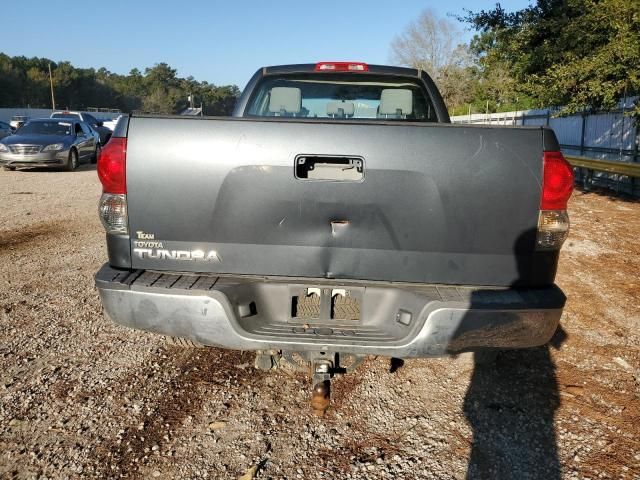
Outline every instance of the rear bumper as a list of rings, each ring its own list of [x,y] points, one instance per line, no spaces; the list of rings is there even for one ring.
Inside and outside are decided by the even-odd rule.
[[[107,315],[115,322],[133,328],[190,339],[206,345],[241,350],[280,350],[313,351],[323,350],[404,358],[437,356],[486,348],[525,348],[545,344],[556,331],[566,298],[557,286],[532,289],[486,288],[368,282],[281,278],[225,277],[171,274],[138,270],[120,270],[104,265],[96,275],[96,284]],[[292,318],[291,297],[305,291],[309,286],[329,292],[334,288],[345,289],[360,300],[360,321],[310,320]]]

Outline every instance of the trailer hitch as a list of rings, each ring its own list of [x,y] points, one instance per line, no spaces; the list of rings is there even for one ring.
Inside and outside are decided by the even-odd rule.
[[[312,408],[315,415],[321,417],[324,415],[330,404],[330,399],[331,381],[333,366],[333,361],[326,359],[318,359],[312,362],[312,377],[313,389],[311,401]]]
[[[315,415],[322,417],[330,406],[331,388],[331,381],[336,375],[341,374],[351,373],[364,361],[365,357],[360,355],[326,351],[282,351],[277,361],[279,368],[309,373],[312,379],[311,407]]]

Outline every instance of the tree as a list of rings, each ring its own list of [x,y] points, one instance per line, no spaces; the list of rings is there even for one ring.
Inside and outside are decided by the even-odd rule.
[[[0,105],[9,105],[16,100],[16,93],[19,92],[21,82],[20,81],[18,70],[13,67],[12,61],[11,57],[0,53]]]
[[[403,33],[394,38],[391,45],[393,59],[399,63],[421,69],[429,73],[435,79],[443,68],[451,63],[451,57],[457,45],[454,39],[461,33],[452,22],[445,19],[438,18],[432,9],[426,9],[420,15],[417,20],[409,24]]]
[[[507,12],[498,3],[492,10],[467,13],[463,20],[471,24],[479,33],[473,44],[485,74],[500,67],[513,78],[516,91],[531,98],[538,106],[563,107],[563,113],[572,113],[589,109],[613,109],[622,97],[640,93],[640,2],[633,0],[537,0],[536,4],[515,12]],[[636,115],[640,115],[640,106],[636,106]]]
[[[30,67],[26,73],[26,80],[25,84],[26,86],[27,104],[40,105],[47,101],[47,97],[46,92],[49,85],[48,80],[48,75],[46,75],[36,67]]]
[[[460,44],[453,52],[449,64],[443,66],[435,79],[442,96],[451,113],[455,114],[457,109],[462,109],[468,104],[472,102],[477,91],[477,80],[475,72],[474,61],[472,54],[467,45]]]
[[[452,110],[471,100],[474,91],[473,64],[473,56],[467,46],[456,42],[461,32],[454,23],[446,19],[438,18],[432,9],[426,9],[420,15],[417,20],[409,24],[403,33],[394,38],[391,45],[391,52],[392,61],[399,64],[426,71],[435,81],[448,107]]]
[[[115,74],[104,68],[76,68],[68,62],[55,63],[45,58],[10,57],[0,52],[0,107],[11,107],[26,106],[47,108],[51,106],[48,68],[51,64],[57,106],[80,110],[90,107],[116,107],[126,112],[142,109],[148,111],[167,113],[177,113],[186,107],[188,94],[192,93],[204,102],[206,114],[229,115],[240,92],[236,86],[226,86],[218,87],[207,82],[199,82],[191,77],[184,79],[177,77],[177,71],[164,62],[144,70],[145,74],[134,68],[126,75]]]

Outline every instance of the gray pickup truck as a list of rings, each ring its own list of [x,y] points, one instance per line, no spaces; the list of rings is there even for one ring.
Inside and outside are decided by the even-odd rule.
[[[401,358],[451,355],[459,352],[532,347],[546,343],[555,332],[566,298],[554,282],[560,248],[568,233],[567,203],[573,188],[573,171],[562,155],[553,131],[543,127],[508,127],[451,125],[444,103],[430,77],[420,70],[358,63],[324,62],[261,68],[251,79],[230,118],[194,118],[133,115],[121,118],[97,165],[103,190],[98,211],[105,228],[109,260],[96,274],[96,282],[107,316],[122,325],[184,339],[193,344],[254,351],[259,368],[289,367],[309,371],[313,377],[313,406],[319,414],[327,407],[331,376],[352,371],[369,354]]]

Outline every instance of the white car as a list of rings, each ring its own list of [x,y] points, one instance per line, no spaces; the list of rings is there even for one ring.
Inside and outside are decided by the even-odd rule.
[[[10,123],[10,127],[15,131],[19,128],[29,120],[29,116],[24,116],[16,115],[11,117]]]
[[[114,130],[116,125],[118,121],[121,117],[123,115],[119,115],[119,116],[112,119],[103,121],[103,126],[110,129],[112,131]]]

